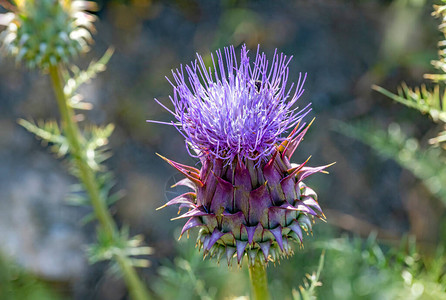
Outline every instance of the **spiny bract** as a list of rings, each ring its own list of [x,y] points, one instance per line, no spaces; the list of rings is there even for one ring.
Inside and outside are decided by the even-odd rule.
[[[325,218],[317,200],[317,194],[302,181],[312,174],[323,171],[327,166],[312,168],[305,163],[298,165],[291,164],[290,159],[309,128],[300,122],[309,111],[309,105],[300,111],[292,107],[303,92],[305,78],[300,77],[293,94],[293,85],[286,90],[290,58],[276,52],[270,66],[265,54],[257,52],[254,63],[250,64],[247,48],[243,45],[239,64],[233,47],[224,48],[224,58],[221,51],[217,51],[217,64],[212,56],[214,71],[206,67],[201,57],[186,68],[189,86],[186,82],[183,69],[173,71],[174,83],[173,111],[164,106],[179,122],[170,124],[176,126],[186,139],[188,149],[192,148],[200,159],[202,165],[201,170],[162,158],[187,177],[176,184],[186,186],[192,190],[173,199],[163,206],[178,205],[189,210],[178,218],[188,218],[182,230],[181,235],[195,227],[201,227],[197,242],[205,255],[214,256],[219,260],[225,256],[229,265],[235,256],[239,264],[246,253],[250,264],[258,260],[265,263],[292,254],[290,240],[302,243],[302,229],[310,233],[314,217]],[[291,131],[287,137],[280,137],[285,131]]]
[[[68,62],[70,58],[81,52],[88,50],[88,44],[92,42],[91,31],[95,30],[93,23],[97,17],[83,11],[96,9],[95,2],[76,0],[15,0],[13,5],[0,2],[6,8],[12,11],[0,15],[0,24],[7,27],[0,35],[3,50],[16,58],[16,62],[24,61],[29,68],[37,67],[45,69],[51,65],[55,65],[61,61]]]

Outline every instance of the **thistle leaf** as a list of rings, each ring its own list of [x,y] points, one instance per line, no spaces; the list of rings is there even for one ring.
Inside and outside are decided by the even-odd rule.
[[[22,119],[18,119],[18,123],[27,130],[35,135],[42,140],[42,143],[51,144],[50,149],[54,152],[60,157],[61,157],[67,154],[69,149],[69,145],[66,139],[62,134],[60,129],[56,121],[39,121],[35,123]]]
[[[114,129],[114,124],[109,124],[104,127],[92,126],[86,130],[85,134],[87,141],[85,148],[87,161],[89,165],[92,169],[97,171],[106,169],[101,164],[111,156],[111,154],[107,147],[109,137],[112,133]]]
[[[424,84],[419,88],[409,88],[404,82],[398,90],[398,94],[395,94],[381,87],[374,85],[372,88],[395,101],[418,110],[424,114],[429,114],[435,122],[440,122],[438,121],[446,122],[446,107],[444,104],[446,101],[446,94],[444,93],[440,95],[440,87],[436,84],[432,90],[428,90]]]
[[[150,265],[149,261],[139,257],[153,254],[153,249],[150,247],[142,246],[143,238],[140,234],[129,239],[128,227],[123,227],[119,235],[111,239],[107,235],[102,232],[98,232],[98,240],[97,244],[90,246],[87,250],[88,256],[91,263],[107,260],[112,260],[115,256],[124,257],[129,260],[134,267],[146,267]]]
[[[70,98],[74,95],[75,91],[79,88],[79,86],[85,83],[89,82],[90,79],[94,78],[97,74],[106,70],[106,65],[109,61],[114,52],[114,48],[109,48],[102,57],[102,58],[97,61],[92,61],[89,66],[86,70],[82,71],[78,68],[74,66],[71,67],[71,71],[73,75],[71,79],[67,71],[64,75],[65,81],[66,79],[66,84],[64,88],[64,92],[67,97]]]
[[[429,143],[434,145],[438,145],[442,143],[446,142],[446,130],[441,132],[440,132],[437,137],[433,138],[429,140]],[[446,145],[444,144],[443,143],[443,148],[446,149]]]

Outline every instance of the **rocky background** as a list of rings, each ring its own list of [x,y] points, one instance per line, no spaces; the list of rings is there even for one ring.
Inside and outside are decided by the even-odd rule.
[[[80,90],[95,107],[87,116],[89,121],[100,124],[112,122],[117,127],[110,141],[114,156],[107,162],[118,178],[118,189],[125,190],[126,196],[112,208],[118,223],[129,225],[133,234],[143,233],[147,244],[155,248],[151,267],[143,271],[146,281],[154,280],[161,262],[176,255],[176,241],[182,221],[169,221],[176,213],[176,209],[154,210],[171,197],[169,187],[177,175],[172,168],[156,156],[157,152],[186,164],[196,163],[188,155],[181,137],[173,127],[146,123],[146,119],[167,121],[171,118],[153,99],[167,103],[172,90],[164,76],[170,76],[170,70],[193,60],[196,52],[206,55],[218,48],[229,45],[239,46],[244,43],[254,52],[259,43],[262,50],[271,55],[275,48],[294,56],[290,69],[290,81],[295,80],[300,72],[308,72],[304,96],[298,101],[302,106],[311,101],[313,110],[308,119],[316,116],[316,120],[296,155],[296,161],[303,161],[311,154],[313,166],[337,162],[330,170],[330,175],[318,175],[308,181],[318,191],[321,206],[327,209],[328,223],[339,231],[347,231],[363,236],[375,229],[382,238],[398,240],[404,232],[415,233],[422,242],[435,243],[440,233],[435,221],[445,212],[437,200],[432,198],[414,177],[391,160],[384,160],[368,147],[333,130],[337,121],[350,122],[366,119],[384,128],[391,122],[400,122],[411,137],[424,138],[433,126],[429,119],[372,91],[371,84],[378,84],[393,90],[403,80],[413,84],[420,83],[423,74],[430,69],[429,61],[436,58],[436,44],[441,35],[436,29],[438,22],[430,16],[432,2],[421,0],[317,0],[273,1],[225,0],[221,1],[191,0],[154,1],[148,0],[99,1],[96,41],[91,52],[79,59],[80,65],[86,66],[91,59],[100,57],[110,45],[116,49],[106,71]],[[83,225],[78,221],[88,213],[87,209],[67,205],[64,199],[74,179],[68,175],[63,165],[29,133],[16,124],[18,118],[38,120],[57,117],[57,111],[47,76],[18,67],[8,58],[0,57],[0,253],[52,284],[69,297],[76,299],[126,299],[125,287],[119,279],[106,272],[107,264],[88,265],[84,255],[85,245],[94,242],[94,224]]]

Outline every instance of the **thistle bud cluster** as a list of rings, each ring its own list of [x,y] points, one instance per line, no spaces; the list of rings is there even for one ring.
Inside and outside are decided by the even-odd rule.
[[[10,55],[15,57],[17,63],[24,62],[27,67],[45,69],[60,62],[68,63],[71,58],[82,52],[88,51],[88,45],[93,42],[91,32],[95,31],[93,23],[97,17],[84,10],[95,10],[96,6],[95,2],[75,0],[16,0],[15,5],[8,5],[11,11],[0,15],[0,24],[7,27],[0,35],[3,51]]]

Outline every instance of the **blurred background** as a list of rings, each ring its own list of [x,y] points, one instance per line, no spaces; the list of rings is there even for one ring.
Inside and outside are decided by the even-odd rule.
[[[290,65],[290,82],[296,80],[301,72],[308,72],[304,96],[298,101],[302,107],[311,101],[315,122],[295,156],[295,162],[303,162],[310,154],[312,166],[337,162],[330,170],[330,175],[317,174],[306,182],[319,193],[319,201],[327,216],[327,224],[316,222],[314,235],[304,238],[305,249],[296,249],[295,256],[268,270],[275,299],[292,299],[291,289],[303,284],[304,274],[316,271],[322,250],[326,248],[325,265],[321,276],[320,299],[395,299],[408,280],[398,268],[392,268],[386,254],[403,244],[404,252],[409,248],[403,241],[417,240],[417,252],[429,259],[446,240],[445,203],[426,188],[420,180],[393,160],[382,156],[375,149],[339,132],[340,123],[368,125],[362,127],[403,132],[423,150],[439,128],[428,117],[394,102],[371,89],[374,83],[394,91],[402,81],[414,86],[422,82],[423,74],[432,71],[430,61],[437,58],[437,42],[443,37],[437,28],[440,22],[431,16],[433,0],[283,0],[273,1],[227,0],[217,1],[195,0],[104,0],[99,2],[96,42],[89,53],[79,58],[79,64],[84,67],[94,58],[99,58],[110,45],[116,49],[106,71],[81,88],[81,93],[95,106],[85,117],[94,124],[114,123],[117,127],[109,142],[114,154],[107,164],[117,177],[117,190],[125,190],[125,197],[112,207],[117,223],[130,226],[132,234],[143,234],[147,245],[155,248],[150,267],[140,271],[151,290],[161,299],[226,299],[237,296],[248,296],[249,288],[246,273],[235,266],[228,270],[226,266],[215,269],[194,252],[194,237],[177,242],[183,221],[170,221],[176,214],[176,208],[154,211],[172,197],[169,187],[179,174],[154,154],[159,153],[185,164],[196,163],[188,155],[181,135],[173,127],[146,123],[146,119],[168,121],[172,117],[154,102],[154,97],[166,104],[173,90],[164,76],[170,76],[170,70],[193,60],[196,52],[208,57],[211,51],[231,44],[237,47],[245,43],[254,53],[259,43],[262,50],[271,56],[275,48],[294,57]],[[38,120],[52,118],[58,113],[47,76],[16,67],[12,59],[0,57],[0,257],[0,284],[14,290],[9,299],[129,299],[123,282],[105,262],[89,266],[85,256],[85,245],[95,242],[94,224],[83,225],[79,220],[89,213],[88,209],[67,205],[64,199],[75,180],[68,175],[63,165],[29,133],[17,124],[17,118]],[[428,281],[423,287],[410,285],[409,293],[420,296],[419,289],[429,289]],[[399,262],[396,254],[390,261]],[[412,265],[403,259],[402,265]]]

